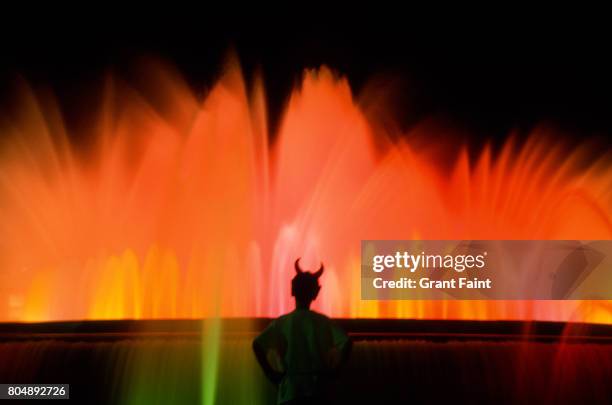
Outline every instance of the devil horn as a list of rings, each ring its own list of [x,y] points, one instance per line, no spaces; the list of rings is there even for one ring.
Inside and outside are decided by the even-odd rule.
[[[294,265],[296,272],[296,273],[301,274],[303,272],[300,267],[299,264],[300,258],[299,258],[295,261]]]
[[[314,273],[315,277],[319,278],[323,273],[324,269],[324,266],[322,262],[320,266],[320,267],[316,273]]]

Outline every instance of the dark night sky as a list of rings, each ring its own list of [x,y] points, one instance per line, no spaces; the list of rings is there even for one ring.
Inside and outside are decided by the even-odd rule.
[[[536,20],[527,26],[518,21],[503,23],[496,21],[476,26],[460,21],[450,25],[443,21],[416,25],[418,18],[393,20],[376,15],[360,20],[330,18],[326,21],[307,24],[288,17],[217,18],[200,13],[187,19],[163,13],[155,17],[108,19],[80,18],[24,20],[16,19],[11,26],[2,28],[0,74],[4,102],[11,98],[5,92],[17,72],[35,84],[50,85],[58,96],[69,121],[79,107],[85,94],[99,84],[103,73],[109,69],[127,77],[137,57],[152,55],[174,63],[196,89],[212,82],[229,47],[236,49],[248,76],[257,66],[263,69],[272,113],[278,113],[290,89],[303,68],[326,64],[347,75],[357,93],[374,75],[393,78],[398,106],[395,119],[404,127],[430,115],[443,116],[474,133],[476,137],[499,137],[512,128],[527,130],[535,123],[546,120],[573,134],[575,138],[612,133],[612,65],[608,57],[610,49],[607,29],[594,24],[587,29],[564,23],[547,26]]]

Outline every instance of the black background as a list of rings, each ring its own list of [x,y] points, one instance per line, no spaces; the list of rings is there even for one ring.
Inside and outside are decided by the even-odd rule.
[[[419,15],[393,10],[354,17],[341,14],[316,13],[327,18],[298,18],[300,11],[278,15],[271,13],[234,15],[207,10],[179,15],[162,10],[154,15],[135,14],[125,15],[118,8],[105,13],[95,9],[52,16],[41,12],[6,15],[1,33],[2,59],[0,70],[3,103],[11,103],[11,82],[19,74],[35,85],[50,86],[59,99],[69,127],[77,127],[84,103],[99,87],[104,73],[111,72],[129,81],[137,60],[144,56],[154,56],[170,62],[184,75],[196,91],[202,91],[213,82],[229,49],[236,50],[248,79],[258,67],[263,72],[270,106],[272,126],[276,126],[284,101],[305,67],[315,67],[326,64],[347,77],[357,95],[374,78],[384,78],[395,107],[390,113],[403,130],[430,116],[441,117],[468,132],[473,140],[504,140],[510,130],[526,133],[536,124],[545,122],[558,128],[565,138],[577,140],[592,138],[603,139],[608,149],[607,134],[612,133],[612,64],[608,58],[611,48],[606,24],[587,20],[557,20],[549,15],[525,21],[521,19],[477,18],[477,23],[458,18],[432,18],[422,22]]]

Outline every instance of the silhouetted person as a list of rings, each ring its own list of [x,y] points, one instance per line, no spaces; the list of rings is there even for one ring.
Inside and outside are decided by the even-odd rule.
[[[277,404],[317,404],[324,403],[327,389],[332,378],[348,357],[351,346],[348,336],[326,316],[310,310],[310,304],[318,295],[320,288],[318,281],[324,269],[323,264],[316,273],[301,271],[298,258],[295,263],[296,274],[291,283],[291,291],[296,303],[295,310],[274,320],[253,342],[253,348],[258,361],[269,379],[278,385]]]

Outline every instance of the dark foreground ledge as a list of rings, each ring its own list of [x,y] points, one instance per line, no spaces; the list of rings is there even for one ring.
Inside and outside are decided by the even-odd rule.
[[[330,394],[332,404],[516,404],[612,404],[612,327],[608,325],[590,325],[577,323],[360,319],[340,320],[338,322],[355,340],[348,362],[333,383]],[[7,384],[40,383],[70,384],[70,403],[93,405],[120,404],[194,404],[199,403],[260,405],[276,403],[277,388],[267,380],[257,365],[251,346],[252,336],[266,326],[270,319],[223,319],[218,330],[214,321],[187,320],[54,322],[31,324],[0,324],[0,382]],[[207,338],[203,330],[222,331],[221,340]]]
[[[575,323],[532,321],[480,321],[446,320],[380,319],[336,319],[337,323],[355,340],[371,340],[406,339],[436,341],[463,340],[510,340],[556,342],[554,341],[612,344],[612,325]],[[133,338],[150,338],[155,337],[178,338],[201,338],[206,327],[219,321],[223,337],[253,337],[271,321],[267,318],[227,318],[218,320],[132,320],[76,321],[30,323],[0,323],[0,341],[34,340],[43,339],[100,341]]]

